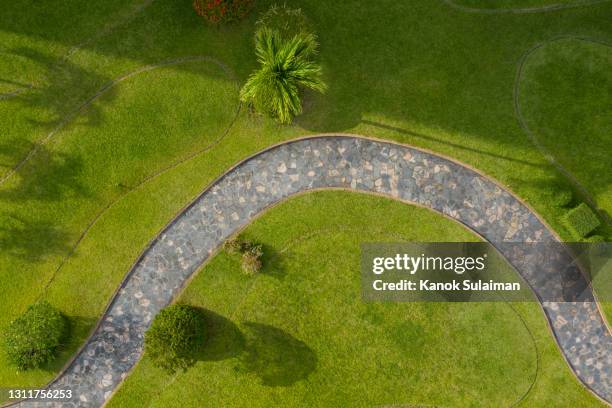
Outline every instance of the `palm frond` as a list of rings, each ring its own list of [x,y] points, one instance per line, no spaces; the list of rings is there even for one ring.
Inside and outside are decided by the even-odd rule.
[[[252,103],[255,108],[276,118],[282,123],[290,123],[293,117],[302,112],[302,106],[300,96],[300,88],[306,88],[321,92],[326,91],[326,86],[322,79],[321,67],[310,58],[316,53],[317,43],[315,36],[311,34],[300,33],[288,40],[283,40],[278,32],[263,27],[256,34],[256,41],[255,52],[261,67],[249,77],[241,91],[241,101]]]

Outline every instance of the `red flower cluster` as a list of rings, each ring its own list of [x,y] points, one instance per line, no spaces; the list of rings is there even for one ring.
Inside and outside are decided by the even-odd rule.
[[[252,7],[255,0],[193,0],[193,6],[197,14],[212,23],[221,23],[239,20],[248,14]]]

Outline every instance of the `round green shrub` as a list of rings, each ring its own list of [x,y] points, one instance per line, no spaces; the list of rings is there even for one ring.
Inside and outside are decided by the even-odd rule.
[[[53,359],[67,332],[68,324],[62,313],[44,300],[28,307],[25,313],[10,324],[4,336],[4,346],[9,362],[15,365],[21,370],[41,367]]]
[[[567,188],[556,188],[552,195],[552,205],[559,207],[565,207],[569,206],[573,198],[573,194],[571,190]]]
[[[294,8],[288,7],[285,3],[282,6],[272,5],[259,19],[256,23],[257,31],[266,28],[278,32],[283,40],[287,40],[299,34],[312,34],[312,29],[306,17],[300,8]]]
[[[182,368],[186,368],[191,363],[193,352],[205,340],[205,321],[203,313],[199,309],[183,304],[175,304],[162,309],[155,317],[150,327],[145,334],[145,351],[151,358],[156,365],[172,372]]]

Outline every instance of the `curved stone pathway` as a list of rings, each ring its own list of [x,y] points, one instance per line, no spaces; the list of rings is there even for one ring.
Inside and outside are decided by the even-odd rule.
[[[107,212],[128,195],[138,190],[143,186],[153,180],[184,163],[193,159],[209,151],[218,145],[227,136],[239,117],[242,107],[242,103],[238,102],[236,106],[235,112],[231,120],[222,132],[208,144],[189,154],[176,160],[168,165],[161,168],[148,175],[136,183],[128,187],[98,210],[98,211],[85,227],[71,247],[68,252],[60,261],[58,265],[44,286],[42,291],[37,298],[37,301],[42,299],[46,295],[47,291],[65,265],[73,256],[81,243],[96,224]],[[218,65],[223,67],[224,71],[232,81],[236,81],[236,77],[234,73],[224,65]]]
[[[63,373],[49,385],[49,389],[72,389],[76,397],[72,402],[54,403],[22,401],[19,406],[100,406],[106,401],[138,360],[142,352],[144,334],[154,315],[177,295],[183,284],[214,252],[228,237],[248,224],[252,218],[272,205],[296,193],[317,189],[338,188],[377,193],[430,208],[459,221],[492,243],[513,242],[551,242],[556,238],[533,212],[512,195],[484,176],[453,161],[409,147],[381,141],[339,135],[307,138],[276,146],[242,162],[219,179],[173,220],[150,244],[131,269],[101,319],[92,336]],[[560,348],[577,377],[592,391],[606,401],[612,401],[612,338],[588,287],[581,302],[545,301],[542,306]],[[531,285],[540,299],[563,298],[563,288],[549,285],[559,273],[537,259],[527,260],[523,254],[499,246],[500,250]]]

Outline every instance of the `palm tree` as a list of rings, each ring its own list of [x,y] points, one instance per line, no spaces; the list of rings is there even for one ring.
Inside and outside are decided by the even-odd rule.
[[[255,37],[257,58],[262,67],[250,76],[241,91],[241,101],[252,103],[256,110],[270,115],[283,123],[290,123],[293,117],[302,112],[302,106],[300,98],[300,88],[307,88],[321,92],[325,92],[326,86],[321,77],[321,67],[310,58],[316,53],[317,44],[315,36],[307,33],[300,33],[287,40],[283,40],[278,31],[265,28],[258,30]]]

